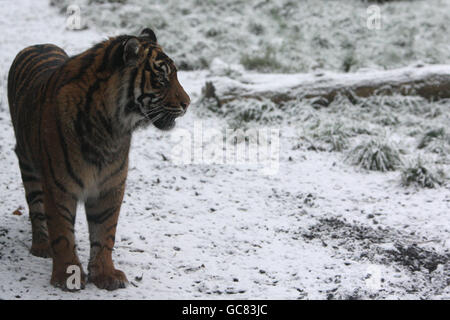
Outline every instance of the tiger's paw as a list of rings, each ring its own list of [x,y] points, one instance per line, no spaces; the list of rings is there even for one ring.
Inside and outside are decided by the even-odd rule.
[[[82,269],[81,265],[74,265],[75,267],[79,266],[79,272],[68,268],[67,270],[61,271],[53,271],[51,279],[51,284],[56,287],[61,289],[64,291],[75,292],[84,289],[86,284],[86,275]]]
[[[48,242],[43,242],[45,243],[33,243],[31,249],[30,248],[30,253],[34,256],[38,257],[47,258],[52,257],[52,252],[50,246]]]
[[[96,274],[89,273],[89,281],[93,283],[100,289],[105,289],[110,291],[127,287],[128,281],[124,273],[119,270],[113,269],[107,272]]]

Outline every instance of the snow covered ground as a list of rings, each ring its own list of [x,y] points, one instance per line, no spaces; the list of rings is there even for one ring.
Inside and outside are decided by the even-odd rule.
[[[384,1],[380,13],[380,29],[367,29],[367,18],[378,10],[367,9],[378,2],[367,0],[304,0],[300,1],[286,0],[210,0],[206,1],[192,0],[154,0],[150,1],[136,0],[50,0],[63,11],[69,5],[76,3],[81,5],[82,16],[86,23],[110,32],[120,32],[124,30],[138,30],[144,25],[155,28],[160,36],[162,44],[178,62],[180,68],[189,70],[208,67],[214,58],[218,57],[228,63],[241,62],[249,69],[267,72],[308,72],[319,69],[337,71],[353,71],[363,68],[389,69],[408,65],[420,61],[431,64],[450,62],[450,39],[448,22],[450,18],[450,1],[444,0]]]
[[[126,273],[131,283],[127,288],[113,292],[100,291],[90,283],[82,292],[66,293],[50,286],[51,260],[33,257],[29,252],[31,241],[30,225],[17,162],[13,151],[14,141],[6,97],[6,79],[10,64],[18,51],[29,44],[50,42],[65,48],[70,55],[84,50],[109,34],[92,27],[82,31],[67,31],[65,18],[45,1],[17,0],[9,3],[0,20],[2,31],[0,62],[1,81],[0,110],[0,209],[0,299],[243,299],[450,299],[450,187],[447,180],[441,187],[433,189],[406,188],[400,185],[400,171],[376,172],[363,170],[348,164],[341,152],[318,152],[319,147],[310,148],[302,139],[310,136],[309,118],[347,121],[362,105],[353,106],[338,102],[326,110],[318,110],[308,105],[294,111],[298,117],[278,122],[260,122],[259,127],[268,126],[280,130],[279,171],[273,175],[264,175],[256,166],[231,164],[209,165],[200,163],[177,165],[171,159],[176,131],[164,133],[152,128],[136,133],[133,139],[126,193],[119,224],[114,255],[116,266]],[[413,126],[384,127],[391,119],[377,118],[371,113],[357,119],[360,128],[392,130],[392,139],[402,141],[411,154],[417,137],[411,132],[414,128],[419,136],[431,126],[449,127],[448,117],[449,103],[426,104],[419,99],[417,114],[395,114],[401,123],[409,121]],[[217,74],[214,68],[210,71],[179,72],[180,81],[194,102],[186,116],[178,120],[177,127],[192,132],[199,123],[205,128],[225,128],[234,122],[233,113],[222,115],[205,107],[205,102],[199,102],[203,84]],[[89,251],[88,235],[83,209],[79,206],[76,230],[80,259],[86,267]],[[435,162],[448,169],[448,154],[445,147]],[[429,119],[422,114],[432,110],[436,116]],[[23,215],[12,214],[19,207]],[[247,126],[259,125],[250,121]],[[205,138],[205,144],[213,143]]]

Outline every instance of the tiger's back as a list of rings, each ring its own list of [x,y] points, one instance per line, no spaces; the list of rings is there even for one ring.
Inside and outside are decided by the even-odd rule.
[[[8,97],[13,124],[16,126],[18,120],[15,116],[20,112],[19,108],[22,106],[28,107],[21,112],[28,112],[33,110],[31,106],[35,101],[43,98],[46,82],[56,69],[62,65],[69,58],[63,49],[51,44],[44,44],[40,45],[34,45],[26,48],[19,52],[13,62],[9,71],[8,78]]]
[[[39,153],[34,147],[40,144],[33,141],[38,139],[39,135],[38,131],[40,115],[42,111],[41,109],[46,98],[46,92],[49,79],[60,66],[64,64],[69,57],[63,49],[51,44],[43,44],[28,47],[19,52],[13,62],[8,75],[8,97],[11,117],[16,137],[16,152],[21,161],[25,161],[26,158],[30,158],[27,162],[32,161],[31,156]]]

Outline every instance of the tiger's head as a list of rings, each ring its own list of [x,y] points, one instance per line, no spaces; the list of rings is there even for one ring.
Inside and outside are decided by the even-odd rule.
[[[152,123],[159,129],[164,130],[169,130],[174,127],[176,118],[183,115],[190,103],[190,98],[179,82],[177,76],[177,70],[174,63],[163,51],[157,42],[155,34],[151,29],[145,28],[138,37],[130,37],[123,42],[123,59],[130,72],[130,77],[128,91],[128,103],[126,107],[126,113],[132,116],[134,128]]]

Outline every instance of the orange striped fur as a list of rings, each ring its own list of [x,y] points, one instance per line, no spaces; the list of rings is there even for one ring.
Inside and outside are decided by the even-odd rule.
[[[77,201],[84,201],[89,228],[91,249],[88,267],[89,277],[82,273],[82,287],[89,278],[97,287],[112,290],[123,287],[128,283],[125,274],[114,268],[111,254],[114,246],[116,228],[125,187],[131,136],[134,129],[153,123],[158,128],[165,130],[172,128],[177,117],[183,115],[191,100],[177,80],[177,71],[173,62],[161,49],[152,30],[146,29],[138,36],[120,36],[107,40],[76,56],[70,57],[60,48],[50,44],[30,46],[21,51],[16,57],[9,71],[8,84],[8,96],[11,116],[16,138],[16,153],[18,158],[32,225],[32,254],[41,257],[53,257],[51,284],[67,290],[67,266],[76,265],[82,269],[76,251],[74,229]]]

